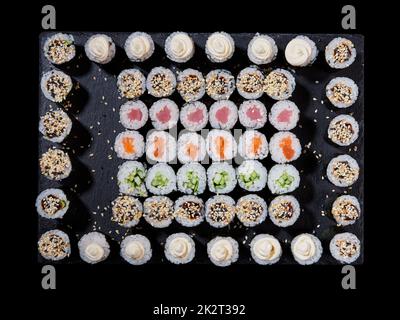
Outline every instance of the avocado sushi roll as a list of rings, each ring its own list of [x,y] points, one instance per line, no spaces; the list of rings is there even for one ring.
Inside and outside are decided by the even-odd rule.
[[[193,227],[199,225],[204,219],[205,212],[204,211],[205,208],[203,200],[198,197],[189,195],[187,196],[182,196],[178,198],[175,202],[175,207],[174,205],[175,213],[175,220],[182,225],[186,227]]]
[[[165,256],[171,263],[178,264],[186,264],[192,261],[195,256],[195,244],[193,240],[190,236],[185,233],[176,233],[169,236],[166,240],[164,250]]]
[[[251,255],[254,260],[257,264],[264,265],[270,265],[276,263],[280,260],[282,253],[282,249],[280,244],[278,240],[274,236],[267,234],[259,234],[253,238],[250,244]]]
[[[348,155],[340,155],[330,160],[327,169],[327,176],[330,182],[339,187],[348,187],[354,184],[358,180],[360,169],[358,164],[355,159]]]
[[[67,178],[70,174],[72,170],[72,166],[69,155],[65,152],[59,149],[53,149],[49,148],[48,151],[42,154],[39,160],[40,170],[42,175],[46,177],[47,179],[52,180],[58,181]]]
[[[58,229],[54,229],[46,232],[42,234],[38,242],[38,250],[41,255],[44,259],[55,261],[61,260],[70,256],[71,252],[71,246],[70,241],[68,235],[64,232]]]
[[[110,62],[114,57],[116,52],[116,48],[112,38],[107,35],[103,34],[95,34],[88,39],[85,44],[85,52],[88,58],[92,61],[101,64],[106,64]]]
[[[146,79],[142,72],[137,69],[125,69],[118,75],[117,80],[117,86],[120,94],[123,98],[130,99],[138,99],[142,95],[143,95],[146,89]]]
[[[258,65],[267,64],[272,62],[277,57],[278,49],[275,42],[270,36],[262,34],[256,34],[249,43],[247,50],[247,54],[251,62],[252,62]]]
[[[325,48],[325,58],[328,64],[332,68],[337,69],[341,69],[349,67],[355,60],[357,53],[354,45],[351,40],[341,37],[337,37],[332,40]]]
[[[133,62],[142,62],[150,58],[154,52],[155,48],[154,42],[149,34],[142,32],[134,32],[127,38],[124,45],[124,49],[129,59]]]
[[[236,81],[236,86],[239,94],[246,99],[250,99],[254,100],[261,97],[263,93],[263,88],[264,76],[262,72],[256,67],[247,67],[239,72]]]
[[[310,265],[318,262],[321,257],[323,251],[321,243],[319,239],[313,235],[308,233],[304,233],[297,236],[292,240],[291,245],[291,250],[294,258],[296,262],[302,265]]]
[[[267,111],[265,105],[261,101],[257,100],[246,100],[240,105],[239,112],[239,120],[242,125],[246,128],[251,129],[259,129],[263,127],[266,123],[268,119]]]
[[[275,100],[285,100],[291,97],[296,85],[295,79],[292,74],[288,71],[283,69],[275,69],[266,76],[264,80],[264,92],[271,98]]]
[[[243,158],[247,160],[261,160],[267,157],[269,151],[268,142],[264,134],[256,130],[247,130],[239,137],[238,152]]]
[[[175,62],[184,63],[188,61],[193,57],[195,50],[195,46],[193,41],[191,37],[187,33],[183,32],[174,32],[168,36],[165,42],[165,51],[169,59]]]
[[[153,166],[148,170],[145,181],[147,190],[152,193],[158,195],[163,195],[168,194],[176,190],[176,176],[174,171],[172,167],[167,164],[163,163],[158,163]]]
[[[39,215],[45,218],[51,219],[55,219],[62,218],[68,210],[69,206],[69,202],[64,192],[60,189],[51,188],[43,191],[37,196],[35,205]]]
[[[234,263],[238,260],[239,254],[239,247],[237,241],[230,237],[216,237],[207,243],[207,253],[211,262],[215,265],[221,267],[225,267],[230,265]]]
[[[52,64],[59,65],[63,64],[70,61],[75,57],[76,53],[76,49],[74,43],[74,38],[71,34],[57,33],[48,38],[47,39],[44,44],[43,51],[45,56]]]
[[[277,164],[272,167],[269,172],[268,179],[268,186],[272,194],[282,194],[289,193],[297,189],[300,183],[300,176],[298,171],[293,165],[287,164]]]
[[[203,161],[206,155],[206,143],[203,137],[199,134],[192,132],[188,132],[190,133],[185,133],[181,135],[178,139],[178,154],[177,152],[178,160],[182,163],[195,162],[199,162]]]
[[[153,196],[145,199],[143,206],[144,206],[144,218],[152,227],[157,228],[164,228],[169,226],[172,222],[174,218],[174,205],[173,201],[169,198],[165,196]]]
[[[109,256],[110,252],[110,247],[107,241],[105,236],[101,233],[97,232],[90,232],[81,237],[78,243],[79,252],[82,260],[90,264],[95,264],[104,261]]]
[[[118,171],[117,178],[119,187],[119,191],[124,194],[129,194],[127,195],[146,197],[148,193],[145,184],[145,179],[147,171],[143,164],[139,162],[135,161],[126,161],[120,166]]]
[[[142,265],[146,263],[151,259],[152,255],[152,251],[150,241],[143,235],[136,234],[134,235],[130,235],[125,238],[121,243],[120,252],[121,257],[126,261],[132,265]]]
[[[331,141],[340,146],[346,146],[350,145],[356,141],[358,137],[359,133],[359,126],[356,120],[352,116],[348,115],[340,115],[332,119],[329,125],[328,130],[328,137]]]
[[[58,103],[60,103],[64,101],[72,90],[73,84],[71,77],[61,71],[56,70],[52,70],[43,74],[41,81],[41,89],[45,97],[51,101]]]
[[[361,209],[360,204],[357,198],[353,196],[348,195],[344,195],[339,197],[333,202],[331,212],[333,217],[336,221],[338,225],[345,226],[353,224],[360,218],[361,213]]]
[[[200,99],[204,96],[205,92],[205,80],[201,72],[197,70],[191,69],[186,69],[179,73],[178,78],[177,90],[185,102],[191,102],[196,101]]]
[[[357,84],[351,79],[346,77],[338,77],[333,79],[327,84],[326,89],[326,95],[329,100],[335,107],[340,108],[347,108],[353,105],[356,101],[358,97],[359,92]]]
[[[206,220],[212,227],[217,228],[221,228],[225,227],[230,224],[233,220],[235,216],[235,201],[231,197],[224,195],[217,195],[207,199],[205,207],[206,207],[205,216]]]
[[[272,222],[276,225],[280,227],[287,227],[292,225],[296,222],[300,215],[300,207],[299,203],[295,197],[290,195],[282,195],[284,196],[279,196],[273,199],[270,204],[269,209],[269,216]]]
[[[126,131],[119,133],[116,138],[114,145],[114,149],[118,157],[122,159],[131,160],[135,160],[141,157],[144,153],[145,144],[143,136],[137,131],[126,130]]]
[[[268,214],[268,210],[267,203],[260,197],[254,194],[249,194],[238,199],[236,206],[236,214],[239,220],[247,227],[253,227],[264,222]]]
[[[237,182],[236,178],[235,171],[232,165],[231,165],[226,162],[216,162],[211,164],[207,170],[208,187],[210,191],[219,194],[223,194],[231,192],[235,187]]]
[[[256,160],[245,160],[236,170],[237,179],[240,187],[248,191],[254,192],[259,191],[265,188],[267,181],[267,170],[262,164],[262,163]]]
[[[274,134],[271,138],[269,143],[269,147],[272,160],[276,162],[281,164],[291,162],[299,158],[301,154],[301,150],[302,150],[300,142],[296,135],[290,132],[286,131],[282,131]]]
[[[291,65],[297,67],[304,67],[313,64],[316,59],[318,52],[317,48],[314,41],[312,41],[308,36],[298,35],[288,43],[285,49],[285,57],[287,62]]]
[[[226,70],[220,69],[216,69],[218,70],[213,70],[208,73],[206,77],[206,92],[212,99],[217,100],[227,100],[231,95],[236,88],[235,79],[231,72]]]
[[[123,195],[118,197],[112,201],[112,214],[111,221],[118,223],[121,226],[128,228],[136,226],[139,222],[143,214],[143,207],[140,201],[132,196],[127,195]]]
[[[176,78],[172,71],[166,68],[162,67],[154,67],[150,72],[147,77],[146,83],[146,87],[149,94],[153,96],[158,98],[167,97],[171,95],[175,91],[176,85]]]
[[[193,163],[188,163],[179,168],[177,172],[177,182],[178,190],[183,193],[196,195],[201,194],[205,191],[206,185],[206,171],[202,165],[198,163],[192,162]]]
[[[361,247],[360,241],[357,236],[348,232],[340,233],[335,235],[330,242],[329,248],[332,256],[341,263],[346,264],[350,264],[354,262],[358,259],[360,255]]]
[[[43,134],[44,139],[48,140],[52,142],[59,143],[63,142],[65,138],[69,135],[72,127],[72,121],[66,113],[60,109],[52,111],[45,112],[47,113],[40,118],[39,127],[39,131]]]

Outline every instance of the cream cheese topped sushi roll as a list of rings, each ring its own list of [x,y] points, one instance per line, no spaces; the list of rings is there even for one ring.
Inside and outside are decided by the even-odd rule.
[[[206,153],[206,143],[203,137],[196,133],[188,132],[190,133],[185,133],[181,135],[178,139],[178,154],[177,152],[178,160],[182,163],[195,162],[199,162],[205,159]]]
[[[123,98],[130,99],[136,99],[143,95],[145,91],[146,87],[146,79],[142,72],[137,69],[125,69],[118,75],[117,80],[117,86],[120,94]]]
[[[165,196],[154,196],[147,198],[144,202],[144,218],[152,227],[157,228],[164,228],[169,226],[172,222],[174,218],[174,205],[173,201],[169,198]]]
[[[116,152],[118,157],[122,159],[131,160],[135,160],[141,157],[144,153],[145,144],[144,143],[144,139],[142,135],[136,131],[127,130],[118,134],[115,140],[114,147],[115,152]]]
[[[178,107],[175,102],[169,99],[164,98],[154,102],[150,108],[149,113],[153,126],[157,130],[165,130],[170,129],[177,125],[179,118],[179,111]]]
[[[289,41],[285,49],[285,57],[287,62],[291,65],[297,67],[304,67],[313,63],[316,59],[318,52],[318,50],[314,42],[307,36],[300,35]]]
[[[54,229],[42,234],[38,242],[38,250],[42,257],[48,260],[57,261],[61,260],[70,256],[71,252],[71,248],[70,241],[68,235],[64,232],[58,229]]]
[[[319,239],[313,235],[308,233],[304,233],[297,236],[292,240],[291,245],[291,250],[294,258],[299,264],[304,265],[310,265],[318,262],[321,257],[323,251],[321,243]]]
[[[282,194],[289,193],[297,189],[300,183],[300,176],[298,171],[293,165],[287,164],[277,164],[272,167],[269,172],[268,179],[268,186],[272,194]]]
[[[326,95],[329,100],[335,107],[340,108],[347,108],[353,105],[356,101],[358,97],[359,90],[357,85],[352,79],[345,77],[338,77],[331,80],[326,87]]]
[[[340,69],[346,68],[350,66],[355,60],[357,54],[354,45],[351,40],[341,37],[337,37],[332,40],[325,48],[325,58],[328,64],[331,68]]]
[[[359,133],[359,126],[356,120],[352,116],[348,115],[340,115],[332,119],[329,125],[328,130],[328,138],[333,142],[341,146],[347,146],[353,143],[357,140]]]
[[[254,194],[249,194],[238,199],[236,206],[236,214],[239,220],[247,227],[251,227],[255,226],[264,222],[268,214],[268,208],[266,202],[260,197]]]
[[[209,113],[209,119],[211,127],[218,129],[223,129],[227,130],[232,129],[237,121],[238,117],[238,110],[236,105],[232,101],[228,100],[220,100],[213,103],[210,108]]]
[[[68,210],[69,206],[69,202],[64,192],[60,189],[51,188],[43,191],[37,196],[35,204],[37,212],[41,216],[45,218],[51,219],[55,219],[62,218]]]
[[[192,162],[184,165],[178,169],[177,174],[177,182],[178,190],[183,193],[190,194],[195,194],[193,195],[201,194],[205,191],[206,185],[206,171],[204,167],[198,163]]]
[[[146,263],[151,259],[152,255],[152,251],[150,241],[143,235],[136,234],[134,235],[130,235],[125,238],[121,243],[120,254],[123,259],[129,263],[133,265],[142,265]]]
[[[151,57],[153,53],[155,48],[154,43],[150,35],[146,33],[142,32],[133,32],[126,40],[124,46],[125,51],[129,59],[134,62],[142,62],[146,60]]]
[[[235,49],[235,44],[233,39],[228,33],[224,32],[215,32],[208,37],[206,44],[205,51],[208,58],[213,62],[219,63],[224,62],[228,60],[233,56]]]
[[[280,227],[287,227],[292,225],[296,222],[300,215],[300,204],[294,196],[288,195],[280,196],[273,199],[270,204],[269,209],[269,216],[272,222],[276,225]]]
[[[264,80],[264,91],[267,95],[273,99],[278,100],[285,100],[291,97],[296,85],[295,79],[292,74],[288,71],[283,69],[275,69],[266,76]]]
[[[216,237],[210,241],[207,245],[207,252],[211,262],[215,265],[221,267],[225,267],[230,265],[238,260],[239,254],[239,247],[237,241],[230,237]]]
[[[95,34],[88,39],[85,44],[85,52],[87,56],[90,60],[100,64],[106,64],[110,62],[114,57],[116,52],[116,48],[112,38],[107,35],[103,34]]]
[[[102,233],[96,232],[91,232],[86,234],[79,240],[78,245],[80,256],[82,260],[90,264],[95,264],[104,261],[109,256],[110,252],[110,247],[105,237]]]
[[[143,164],[139,162],[135,161],[126,161],[120,166],[118,171],[117,178],[119,187],[119,191],[124,194],[136,196],[147,197],[147,191],[145,185],[145,179],[147,171]]]
[[[270,36],[261,34],[256,34],[249,43],[247,50],[247,54],[250,60],[254,63],[258,65],[271,63],[277,57],[278,49],[274,40]]]
[[[245,160],[236,170],[237,179],[240,187],[248,191],[254,192],[259,191],[265,188],[267,181],[267,170],[262,164],[262,163],[256,160]]]
[[[329,246],[331,254],[335,259],[344,264],[349,264],[354,262],[358,259],[360,255],[361,247],[360,241],[357,236],[348,232],[340,233],[335,235],[330,242],[330,246]]]
[[[174,205],[175,213],[175,220],[182,225],[186,227],[193,227],[199,225],[204,219],[205,212],[204,211],[205,207],[202,199],[198,197],[188,195],[190,196],[182,196],[175,201],[175,207]]]
[[[263,88],[264,76],[262,72],[255,67],[247,67],[239,72],[236,81],[236,86],[239,93],[242,96],[246,99],[257,99],[261,97],[263,93]]]
[[[220,69],[216,69],[218,70],[213,70],[208,73],[206,77],[206,92],[212,99],[217,100],[227,100],[231,95],[235,89],[236,85],[235,84],[235,79],[231,72],[226,70]]]
[[[168,194],[176,190],[176,176],[174,171],[172,167],[167,164],[163,163],[159,163],[149,168],[147,173],[145,183],[146,181],[146,187],[148,191],[154,194],[159,195],[163,195]]]
[[[180,111],[180,120],[184,128],[190,131],[199,131],[207,125],[208,121],[208,111],[206,106],[204,103],[197,101],[185,104]]]
[[[193,240],[190,236],[185,233],[176,233],[169,236],[166,240],[164,251],[166,257],[171,263],[178,264],[185,264],[191,262],[195,256],[195,244]]]
[[[267,157],[269,151],[268,142],[264,134],[256,130],[247,130],[239,137],[238,152],[243,158],[247,160],[261,160]]]
[[[259,234],[253,238],[250,244],[251,255],[255,262],[261,265],[270,265],[275,263],[279,261],[282,254],[282,250],[281,246],[279,242],[276,238],[271,235],[267,234]]]
[[[43,135],[44,138],[49,141],[59,143],[63,142],[65,138],[69,135],[72,127],[72,121],[66,113],[60,109],[46,112],[46,114],[40,118],[39,126],[39,130]]]
[[[154,67],[150,72],[147,77],[146,83],[146,87],[149,94],[153,96],[158,98],[167,97],[171,95],[175,91],[176,85],[176,78],[173,72],[167,68],[161,67]]]
[[[112,200],[112,214],[111,221],[118,223],[121,226],[129,228],[137,225],[139,222],[143,214],[143,207],[140,201],[132,196],[127,195],[118,196],[113,202]]]
[[[224,195],[217,195],[207,199],[205,207],[206,207],[205,216],[207,222],[213,227],[217,228],[221,228],[226,226],[230,224],[233,220],[235,216],[235,201],[231,197]]]
[[[327,170],[327,176],[330,182],[339,187],[348,187],[354,184],[357,180],[359,176],[360,169],[358,164],[355,159],[348,155],[339,155],[339,156],[332,158],[328,165]]]
[[[148,135],[146,141],[146,155],[149,160],[159,162],[169,162],[173,161],[176,157],[177,149],[177,144],[175,138],[170,134],[166,132],[162,131],[154,131]]]
[[[299,116],[300,112],[298,107],[294,102],[287,100],[282,100],[284,101],[279,101],[274,104],[271,109],[269,115],[269,120],[272,125],[278,130],[283,131],[287,131],[291,130],[295,128],[299,120]]]
[[[257,100],[247,100],[242,102],[239,109],[239,120],[242,125],[247,128],[252,129],[259,129],[263,127],[266,123],[268,118],[267,113],[266,107],[261,101]]]
[[[191,37],[187,33],[183,32],[174,32],[168,36],[165,42],[165,51],[169,59],[175,62],[182,63],[189,61],[193,57],[195,50],[195,46],[193,41]]]
[[[331,212],[333,217],[336,221],[338,225],[345,226],[350,225],[355,223],[359,218],[361,214],[361,209],[360,204],[357,198],[353,196],[348,195],[344,195],[337,198],[333,203]]]
[[[139,100],[134,101],[128,101],[122,105],[121,105],[119,113],[121,123],[125,128],[133,130],[137,130],[143,127],[146,123],[148,119],[148,110],[145,104]]]
[[[67,97],[71,91],[73,86],[72,79],[68,75],[61,71],[56,70],[52,70],[43,74],[41,81],[41,89],[45,97],[51,101],[59,103],[65,101]]]
[[[48,151],[42,154],[39,160],[40,170],[42,175],[46,177],[47,179],[56,181],[61,180],[67,178],[70,174],[72,170],[72,166],[69,155],[65,152],[59,149],[53,149],[49,148]]]
[[[210,157],[214,161],[218,161],[231,160],[236,156],[237,152],[237,144],[234,138],[230,132],[223,130],[214,129],[210,130],[207,136],[206,145],[207,151]]]
[[[218,194],[222,194],[231,192],[235,187],[237,182],[236,178],[235,171],[232,165],[231,165],[226,162],[217,162],[211,164],[207,170],[208,187],[210,191]]]
[[[278,163],[285,163],[293,161],[299,158],[301,154],[301,150],[302,150],[300,142],[296,135],[290,132],[286,131],[282,131],[276,133],[271,137],[269,145],[271,157],[272,160]]]
[[[57,33],[48,38],[47,39],[44,44],[43,51],[46,58],[52,63],[56,65],[63,64],[70,61],[75,57],[76,53],[76,49],[74,43],[74,38],[72,35],[61,33]]]
[[[204,96],[205,92],[205,80],[201,72],[197,70],[191,69],[186,69],[178,74],[178,79],[177,90],[181,96],[184,101],[188,102],[192,102],[200,99]]]

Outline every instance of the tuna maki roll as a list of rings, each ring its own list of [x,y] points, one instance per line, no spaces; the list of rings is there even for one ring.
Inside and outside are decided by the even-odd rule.
[[[175,102],[169,99],[164,98],[154,102],[150,108],[149,112],[153,127],[157,130],[165,130],[170,129],[177,125],[179,117],[179,111],[178,107]]]
[[[285,100],[291,97],[296,85],[295,79],[292,74],[288,71],[283,69],[275,69],[266,76],[264,82],[264,91],[267,95],[273,99],[278,100]]]
[[[136,99],[140,97],[145,92],[146,82],[145,76],[137,69],[125,69],[118,75],[117,82],[117,86],[120,94],[123,98],[130,99]]]
[[[183,32],[174,32],[168,36],[165,42],[165,51],[169,59],[175,62],[182,63],[189,61],[193,57],[195,50],[195,46],[193,41],[191,37],[187,33]]]
[[[162,131],[154,131],[148,135],[146,141],[146,155],[149,160],[157,162],[169,162],[173,161],[176,157],[177,148],[176,143],[177,145],[175,138],[170,134],[166,132]]]
[[[144,236],[137,234],[131,235],[126,237],[121,243],[121,247],[120,252],[121,257],[129,263],[133,265],[142,265],[146,263],[151,259],[152,255],[152,251],[150,241]]]
[[[271,137],[269,145],[271,157],[272,160],[278,163],[285,163],[293,161],[299,158],[301,154],[301,150],[302,150],[300,142],[296,135],[290,132],[284,131],[276,133]]]
[[[237,182],[233,166],[225,162],[217,162],[211,164],[207,170],[208,187],[210,191],[218,194],[222,194],[231,192],[235,187]]]
[[[40,118],[39,126],[39,130],[43,135],[44,138],[49,141],[59,143],[63,142],[65,138],[69,135],[72,127],[72,121],[66,113],[60,109],[56,110],[46,112],[46,114]]]
[[[209,36],[206,42],[205,52],[210,61],[217,63],[221,63],[226,61],[230,59],[233,55],[235,50],[235,44],[233,39],[228,33],[224,32],[215,32]]]
[[[299,116],[300,112],[297,106],[294,102],[287,100],[282,100],[284,101],[279,101],[275,103],[272,107],[270,111],[269,118],[270,123],[278,130],[283,131],[287,131],[291,130],[295,128],[299,120]]]
[[[328,64],[331,68],[340,69],[346,68],[352,64],[355,60],[356,56],[356,50],[353,43],[349,40],[345,38],[338,37],[333,39],[325,48],[325,58]]]
[[[268,179],[268,186],[270,190],[273,194],[282,194],[289,193],[293,191],[298,188],[300,182],[300,178],[298,170],[292,165],[288,164],[277,164],[272,167],[269,172]]]
[[[61,180],[67,178],[70,174],[72,170],[72,165],[69,157],[67,153],[59,149],[53,149],[49,148],[48,151],[42,154],[39,160],[41,174],[50,180],[54,180],[56,181]]]
[[[145,104],[139,100],[134,101],[128,101],[121,106],[119,113],[121,123],[125,128],[133,130],[137,130],[143,127],[146,123],[148,119],[148,110]]]
[[[359,126],[356,120],[352,116],[346,115],[340,115],[332,119],[328,128],[328,138],[333,142],[341,146],[347,146],[353,143],[357,140],[359,132]]]
[[[151,70],[147,77],[146,83],[146,87],[149,94],[153,96],[158,98],[167,97],[171,95],[175,91],[176,85],[176,80],[175,76],[172,71],[166,68],[162,67],[156,67]]]
[[[42,257],[47,260],[58,261],[70,256],[71,252],[71,248],[70,241],[68,235],[64,232],[58,229],[54,229],[46,232],[47,233],[42,234],[38,242],[38,250]]]
[[[95,264],[105,260],[109,256],[110,252],[110,247],[105,237],[102,233],[96,232],[91,232],[86,234],[79,240],[78,245],[80,256],[82,260],[90,264]]]
[[[164,251],[166,257],[171,263],[178,264],[184,264],[188,263],[192,261],[195,255],[195,244],[191,237],[184,233],[176,233],[169,236],[166,240]]]
[[[258,129],[263,128],[267,121],[267,111],[265,105],[261,101],[255,100],[248,100],[243,102],[240,106],[239,111],[239,120],[242,125],[246,128],[251,129]]]
[[[238,117],[238,110],[236,105],[232,101],[226,100],[219,100],[212,104],[209,111],[209,119],[211,127],[217,129],[223,129],[228,130],[232,129],[237,121]]]
[[[172,167],[167,164],[163,163],[158,163],[150,168],[147,173],[146,178],[146,187],[148,191],[154,194],[159,195],[163,195],[168,194],[176,190],[176,176],[174,171]]]
[[[260,34],[256,34],[249,43],[247,50],[247,54],[251,62],[252,62],[258,65],[267,64],[272,62],[277,57],[278,49],[275,42],[272,38],[267,35]]]
[[[279,261],[281,257],[282,253],[282,249],[280,243],[276,238],[271,235],[267,234],[259,234],[254,237],[250,244],[251,255],[255,262],[261,265],[270,265],[275,263]]]
[[[269,215],[272,222],[276,225],[280,227],[287,227],[292,225],[296,222],[300,215],[300,207],[299,203],[296,198],[290,195],[286,195],[282,196],[279,196],[272,200],[269,207]]]
[[[192,194],[196,195],[201,194],[204,192],[206,185],[206,171],[202,165],[198,163],[187,163],[177,170],[177,180],[178,190],[186,194]]]
[[[239,198],[236,204],[236,214],[239,220],[247,227],[253,227],[264,222],[268,214],[267,204],[262,198],[254,194],[250,194]]]
[[[42,76],[41,81],[41,89],[45,97],[51,101],[59,103],[63,102],[67,97],[71,90],[73,86],[72,79],[68,75],[61,71],[56,70],[52,70],[47,72]]]
[[[142,32],[133,32],[126,40],[124,46],[125,51],[129,59],[134,62],[142,62],[146,60],[151,57],[153,53],[155,48],[154,43],[150,35],[146,33]]]
[[[125,161],[119,168],[117,176],[118,183],[119,187],[119,191],[124,194],[129,194],[127,195],[146,197],[147,195],[147,191],[145,185],[145,179],[147,171],[143,164],[139,162],[135,161]]]
[[[37,211],[39,215],[45,218],[51,219],[55,219],[62,218],[68,210],[69,206],[69,202],[64,192],[60,189],[49,188],[45,190],[40,193],[36,199],[36,203],[35,203]]]
[[[184,128],[190,131],[199,131],[207,126],[208,120],[208,111],[206,105],[201,102],[198,101],[190,103],[184,105],[180,112],[180,120]]]
[[[327,169],[327,176],[330,182],[339,187],[348,187],[355,183],[359,176],[359,171],[360,171],[358,163],[355,159],[348,155],[340,155],[330,160]]]
[[[207,136],[206,145],[207,151],[210,157],[214,161],[218,161],[231,160],[236,156],[237,152],[237,144],[234,138],[230,132],[223,130],[214,129],[210,130]]]
[[[178,139],[178,159],[181,163],[196,162],[200,162],[205,158],[206,154],[206,144],[204,139],[200,134],[189,132],[191,133],[185,133],[181,135]]]
[[[312,64],[316,59],[318,52],[318,50],[314,42],[306,36],[300,35],[290,41],[287,45],[285,51],[285,57],[287,62],[291,65],[297,67],[304,67]]]
[[[116,198],[112,203],[112,214],[111,221],[118,223],[121,226],[128,228],[136,226],[139,222],[143,214],[143,206],[139,200],[131,196],[127,195],[123,195]]]
[[[115,152],[116,152],[118,157],[122,159],[131,160],[135,160],[141,157],[144,153],[144,139],[142,135],[136,131],[127,130],[118,134],[115,140],[114,147]]]
[[[354,224],[361,214],[361,208],[359,202],[356,197],[348,195],[344,195],[337,198],[333,203],[331,212],[338,225],[345,226],[349,225]]]
[[[237,179],[240,187],[248,191],[254,192],[259,191],[265,188],[267,181],[267,170],[262,164],[262,163],[256,160],[246,160],[236,169],[237,173]]]
[[[88,58],[92,61],[101,64],[106,64],[110,62],[114,57],[116,52],[116,48],[112,38],[104,34],[95,34],[89,38],[85,44],[85,52]]]
[[[237,77],[236,84],[237,89],[240,95],[247,99],[257,99],[261,97],[263,93],[263,88],[264,76],[262,72],[255,67],[248,67],[242,70],[241,70]]]
[[[174,218],[174,204],[172,200],[165,196],[155,196],[147,198],[144,202],[144,218],[152,227],[157,228],[164,228],[169,226],[172,222]]]
[[[230,265],[238,260],[239,254],[239,247],[237,241],[230,237],[216,237],[210,241],[207,245],[207,252],[211,262],[215,265],[221,267],[225,267]]]
[[[359,258],[360,254],[361,246],[360,241],[357,236],[348,232],[340,233],[335,235],[330,242],[329,247],[331,254],[335,259],[344,264],[349,264],[355,262]]]
[[[177,90],[185,102],[192,102],[200,99],[204,96],[205,92],[205,80],[201,72],[193,69],[186,69],[180,73],[179,72],[178,79]]]
[[[256,130],[247,130],[239,137],[238,152],[243,158],[247,160],[261,160],[267,157],[269,151],[268,142],[264,134]]]
[[[75,57],[76,53],[76,49],[74,43],[74,38],[72,35],[61,33],[57,33],[48,38],[45,42],[43,49],[45,57],[53,64],[58,65],[63,64],[70,61]]]
[[[291,245],[291,250],[294,258],[299,264],[304,265],[310,265],[318,262],[321,257],[323,249],[320,240],[312,234],[303,233],[297,236],[292,240]]]
[[[208,73],[206,77],[206,92],[212,99],[217,100],[227,100],[231,95],[235,89],[235,79],[231,73],[226,70],[219,69],[217,70],[213,70]]]
[[[326,87],[326,95],[329,100],[335,107],[340,108],[347,108],[354,104],[357,100],[359,91],[358,87],[352,79],[344,77],[338,77],[331,80]]]
[[[204,203],[202,199],[198,197],[194,196],[182,196],[175,201],[175,218],[177,222],[186,227],[193,227],[199,225],[204,219]]]
[[[206,220],[212,227],[217,228],[221,228],[225,227],[230,224],[233,220],[235,216],[235,201],[231,197],[224,195],[217,195],[210,198],[206,201],[205,208],[206,206],[205,212],[205,216]]]

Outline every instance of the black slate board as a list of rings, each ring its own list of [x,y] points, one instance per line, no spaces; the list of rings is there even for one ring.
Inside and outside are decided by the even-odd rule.
[[[176,232],[185,232],[194,236],[196,247],[196,256],[192,263],[209,263],[206,251],[206,243],[216,236],[231,236],[239,242],[240,257],[237,264],[254,264],[250,257],[249,244],[255,234],[268,233],[278,238],[282,244],[283,255],[278,264],[296,264],[290,252],[290,240],[302,232],[314,233],[322,241],[324,252],[318,264],[323,265],[338,264],[329,254],[329,241],[337,232],[353,232],[360,238],[362,245],[361,257],[354,264],[363,263],[363,225],[364,215],[352,226],[338,227],[329,213],[333,201],[345,192],[358,197],[363,213],[364,122],[364,38],[360,35],[343,35],[353,41],[357,50],[357,60],[348,68],[341,70],[330,69],[324,59],[324,48],[331,39],[342,35],[335,34],[307,34],[316,44],[320,51],[316,62],[311,67],[295,68],[288,66],[284,58],[284,47],[296,34],[270,34],[275,40],[279,49],[278,58],[264,69],[282,67],[290,70],[296,78],[296,87],[292,99],[299,107],[301,112],[299,125],[293,131],[299,138],[306,153],[293,163],[301,173],[301,185],[293,194],[299,201],[302,208],[301,216],[293,226],[286,228],[278,228],[268,219],[260,225],[253,228],[245,228],[236,218],[230,226],[222,229],[214,229],[205,222],[194,228],[186,228],[175,222],[165,229],[154,229],[143,220],[135,228],[125,229],[110,221],[111,214],[110,203],[119,194],[116,178],[118,167],[124,160],[117,158],[112,148],[116,134],[124,130],[119,121],[118,110],[124,99],[119,98],[116,85],[116,77],[122,69],[137,67],[147,73],[155,66],[165,66],[178,71],[189,67],[200,70],[204,74],[213,69],[221,68],[228,69],[236,76],[240,70],[252,64],[248,59],[246,52],[248,43],[254,34],[246,33],[232,34],[236,44],[235,54],[230,61],[220,64],[211,63],[205,56],[204,46],[209,33],[191,33],[196,45],[196,55],[186,64],[176,64],[167,59],[163,49],[167,33],[151,33],[156,45],[156,52],[147,62],[135,64],[129,61],[122,48],[129,32],[104,32],[112,37],[117,46],[117,55],[109,65],[100,66],[88,60],[83,49],[84,43],[94,32],[72,32],[77,46],[77,57],[65,66],[57,67],[71,76],[77,85],[69,99],[67,111],[73,121],[73,129],[68,139],[60,147],[68,152],[73,162],[73,173],[61,183],[48,180],[39,174],[38,192],[51,187],[61,187],[67,194],[71,202],[70,210],[61,221],[53,221],[38,217],[38,236],[51,229],[58,228],[68,233],[72,243],[72,256],[58,263],[83,263],[79,257],[77,242],[83,234],[95,230],[106,234],[111,246],[111,255],[104,263],[125,263],[119,255],[119,243],[125,235],[140,233],[148,237],[152,243],[153,255],[150,263],[167,263],[163,253],[163,244],[167,236]],[[360,179],[351,188],[338,188],[331,184],[325,177],[326,166],[331,158],[342,153],[348,153],[357,160],[361,168]],[[352,114],[360,123],[360,137],[350,148],[336,146],[329,141],[326,133],[330,120],[341,113]],[[357,102],[349,108],[342,110],[333,107],[325,97],[325,87],[329,80],[339,76],[350,77],[358,84],[360,92]],[[40,92],[38,110],[40,116],[57,105],[48,100]],[[54,68],[39,51],[39,75]],[[39,134],[38,141],[39,155],[54,144],[44,140]],[[265,133],[268,140],[276,130],[268,123],[260,131]],[[247,193],[238,186],[230,195],[236,200]],[[275,101],[264,95],[260,99],[269,110]],[[267,188],[258,194],[270,202],[274,197]],[[149,107],[157,99],[146,94],[141,99]],[[244,100],[236,91],[230,98],[238,105]],[[39,37],[41,49],[45,40],[52,33],[44,32]],[[171,98],[181,107],[183,100],[175,92]],[[269,157],[262,161],[269,171],[274,163]],[[213,100],[206,95],[202,100],[209,108]],[[149,123],[140,131],[144,136],[151,127]],[[212,194],[207,191],[202,197],[206,201]],[[182,194],[176,192],[170,196],[173,200]],[[45,263],[44,259],[38,255],[38,262]],[[234,128],[244,129],[238,122]],[[175,171],[181,165],[174,164]],[[178,123],[178,132],[183,128]],[[311,141],[310,148],[304,148]],[[140,161],[146,161],[144,156]],[[318,153],[323,157],[317,158]]]

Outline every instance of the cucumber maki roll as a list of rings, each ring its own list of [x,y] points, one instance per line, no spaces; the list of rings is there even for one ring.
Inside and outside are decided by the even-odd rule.
[[[147,190],[152,193],[158,195],[163,195],[168,194],[176,190],[176,176],[174,171],[172,167],[167,164],[162,163],[158,163],[150,168],[147,173],[145,181]]]
[[[275,165],[270,169],[268,177],[268,186],[270,190],[273,194],[282,194],[289,193],[297,189],[300,183],[300,176],[298,171],[293,165],[285,164],[279,164]]]
[[[248,191],[254,192],[259,191],[265,188],[267,181],[267,170],[262,164],[262,163],[256,160],[245,160],[236,170],[237,179],[240,187]]]
[[[139,162],[135,161],[125,161],[119,168],[117,176],[118,183],[119,187],[119,191],[124,194],[129,194],[127,195],[146,197],[148,193],[145,184],[145,179],[147,171],[143,164]]]
[[[218,194],[222,194],[231,192],[235,187],[237,182],[233,166],[225,162],[217,162],[211,164],[207,170],[208,187],[210,191]]]
[[[201,164],[197,163],[187,163],[177,170],[177,182],[178,190],[183,193],[188,194],[198,195],[203,193],[206,187],[206,170]]]

